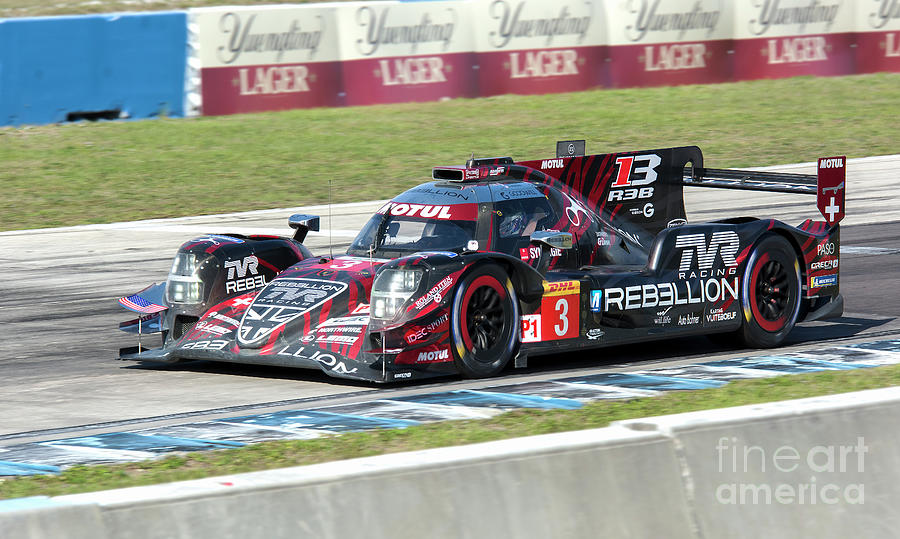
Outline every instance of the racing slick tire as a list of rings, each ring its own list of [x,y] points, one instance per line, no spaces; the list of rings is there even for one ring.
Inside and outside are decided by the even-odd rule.
[[[477,266],[462,279],[455,293],[451,313],[451,337],[454,362],[461,374],[470,378],[490,377],[500,372],[515,353],[518,343],[517,333],[519,314],[518,301],[510,278],[500,266],[489,263]]]
[[[757,348],[768,348],[780,345],[793,328],[798,318],[801,301],[800,267],[796,253],[788,241],[780,236],[772,234],[763,237],[753,250],[743,275],[741,296],[743,317],[743,323],[738,335],[746,346]]]

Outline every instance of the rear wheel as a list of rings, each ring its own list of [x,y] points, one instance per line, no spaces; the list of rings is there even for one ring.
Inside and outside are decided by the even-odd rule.
[[[801,291],[799,262],[794,250],[787,240],[777,235],[770,235],[763,238],[753,250],[745,270],[742,283],[742,297],[743,323],[739,334],[745,345],[758,348],[766,348],[780,345],[793,328],[798,318]]]
[[[462,279],[456,291],[452,307],[451,327],[454,361],[463,376],[475,378],[492,376],[500,372],[514,354],[517,343],[518,302],[511,282],[507,274],[497,264],[485,264],[476,267]]]

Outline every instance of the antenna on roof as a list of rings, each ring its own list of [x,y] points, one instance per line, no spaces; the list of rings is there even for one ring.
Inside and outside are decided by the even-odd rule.
[[[329,255],[332,260],[334,259],[333,252],[332,229],[333,228],[332,221],[332,179],[329,179],[329,187],[328,191],[329,195],[328,205],[329,215]]]

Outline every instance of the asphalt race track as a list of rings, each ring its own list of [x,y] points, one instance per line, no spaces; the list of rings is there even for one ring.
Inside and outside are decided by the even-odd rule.
[[[341,404],[381,397],[498,385],[498,380],[472,381],[451,378],[423,384],[380,387],[339,381],[313,371],[204,362],[155,367],[116,361],[118,347],[135,345],[135,337],[116,330],[117,324],[130,316],[115,300],[165,278],[175,250],[183,241],[204,233],[275,233],[288,235],[287,216],[297,211],[322,214],[323,232],[310,236],[307,243],[316,254],[341,252],[379,203],[373,202],[331,207],[332,219],[327,207],[294,208],[237,214],[0,233],[0,371],[4,385],[0,398],[0,445],[117,430],[124,424],[146,427],[184,422],[187,417],[209,419],[227,414],[272,411],[309,404]],[[815,346],[900,338],[897,268],[900,264],[900,212],[893,192],[900,156],[852,160],[848,163],[847,216],[842,224],[841,288],[846,304],[843,318],[833,321],[804,324],[796,329],[780,352],[799,351]],[[501,382],[536,381],[573,374],[586,375],[646,366],[658,367],[748,355],[748,351],[718,347],[703,338],[687,338],[665,343],[623,347],[532,359],[528,369],[512,371]],[[807,218],[819,218],[814,197],[693,188],[685,195],[689,220],[698,221],[741,215],[778,218],[793,225]],[[814,173],[812,164],[776,168],[783,171]]]

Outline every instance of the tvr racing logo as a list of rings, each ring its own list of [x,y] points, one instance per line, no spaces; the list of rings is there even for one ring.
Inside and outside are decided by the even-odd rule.
[[[679,279],[731,275],[735,274],[738,263],[735,258],[740,246],[740,241],[736,232],[732,231],[713,232],[710,240],[704,233],[679,235],[676,239],[675,247],[683,249],[679,267]],[[716,270],[712,269],[718,254],[726,268]],[[693,271],[692,267],[695,256],[697,261],[697,269]]]
[[[243,346],[258,344],[266,337],[278,328],[300,317],[342,293],[349,287],[347,283],[304,278],[284,278],[272,282],[265,288],[244,313],[238,333],[238,342]]]
[[[251,255],[239,260],[228,260],[223,263],[223,267],[227,269],[226,281],[225,285],[226,293],[243,292],[264,286],[266,285],[265,275],[258,275],[258,267],[259,261],[256,256]],[[248,272],[252,275],[247,277]]]

